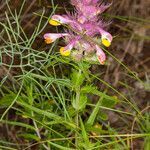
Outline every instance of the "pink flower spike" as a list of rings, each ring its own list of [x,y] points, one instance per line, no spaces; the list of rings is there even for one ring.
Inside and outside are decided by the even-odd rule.
[[[53,42],[57,39],[65,36],[69,36],[69,34],[65,33],[60,34],[62,33],[46,33],[45,35],[44,33],[44,38],[46,43],[49,44]]]
[[[100,63],[100,64],[104,65],[106,58],[106,56],[102,49],[98,47],[100,46],[96,45],[95,48],[96,46],[96,54]]]
[[[108,47],[110,46],[113,39],[112,35],[108,32],[104,30],[106,26],[110,25],[102,20],[99,15],[105,11],[112,3],[108,4],[109,3],[104,2],[104,0],[70,0],[72,5],[74,6],[74,11],[70,12],[66,11],[66,14],[62,15],[53,15],[49,21],[50,25],[56,26],[63,25],[65,28],[66,26],[65,31],[67,33],[57,33],[59,34],[52,33],[48,33],[44,35],[45,42],[49,44],[52,42],[54,42],[57,38],[64,37],[65,43],[68,46],[62,47],[60,49],[60,54],[63,56],[68,56],[72,53],[71,57],[76,59],[76,58],[81,60],[87,57],[91,57],[91,61],[96,56],[101,64],[105,63],[106,58],[105,54],[102,49],[103,46]],[[89,37],[92,39],[99,39],[98,35],[99,36],[101,36],[100,42],[100,46],[93,41],[91,40],[87,40],[89,39],[85,37]],[[73,47],[75,49],[72,51]]]

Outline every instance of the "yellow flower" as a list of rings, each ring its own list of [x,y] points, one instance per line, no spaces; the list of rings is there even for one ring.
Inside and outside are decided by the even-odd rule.
[[[102,40],[102,44],[107,47],[108,47],[112,44],[111,43],[108,39],[104,38]]]
[[[61,23],[55,20],[51,19],[50,18],[49,23],[50,25],[57,26],[61,25]]]
[[[70,54],[70,50],[65,50],[65,47],[61,47],[60,50],[60,54],[63,56],[69,56]]]

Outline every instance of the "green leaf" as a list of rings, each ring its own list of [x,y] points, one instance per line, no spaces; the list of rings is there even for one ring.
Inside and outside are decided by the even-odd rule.
[[[97,90],[97,87],[89,85],[87,85],[81,88],[81,93],[87,93],[85,94],[89,93],[93,93],[92,94],[102,97],[101,96],[105,97],[103,98],[109,100],[107,101],[112,100],[113,102],[111,103],[115,102],[115,104],[119,102],[119,98],[118,100],[115,96],[110,96],[103,92],[99,92],[101,91]]]
[[[14,93],[9,93],[11,94],[7,94],[2,98],[0,100],[0,108],[4,108],[10,106],[13,101],[16,97],[16,94]]]
[[[26,133],[22,134],[18,134],[19,137],[24,137],[26,139],[31,140],[29,139],[33,140],[40,141],[40,139],[37,135]]]
[[[101,111],[100,111],[98,115],[100,119],[104,120],[104,121],[108,120],[108,116],[105,112]]]
[[[76,114],[75,109],[70,105],[67,110],[69,114],[70,117],[74,117]]]
[[[81,70],[78,71],[74,70],[73,71],[72,75],[71,73],[71,78],[72,84],[74,88],[78,88],[79,87],[83,84],[85,77]]]
[[[144,143],[144,150],[150,150],[150,137],[146,137]]]
[[[33,130],[35,131],[36,129],[32,126],[28,124],[22,122],[12,121],[2,120],[1,123],[6,124],[17,126],[22,127],[24,127],[28,129]]]
[[[110,108],[114,107],[117,103],[119,101],[116,99],[103,99],[101,102],[101,106],[107,107]]]
[[[81,117],[80,118],[80,122],[82,134],[83,139],[86,145],[89,145],[89,139],[87,135],[87,132],[86,131],[83,123]]]
[[[54,83],[64,86],[70,87],[70,80],[68,79],[63,79],[55,78],[52,76],[46,76],[32,73],[28,73],[28,76],[27,77],[31,79],[33,78],[36,79],[42,80],[50,83],[49,84],[49,85]]]
[[[97,92],[98,90],[97,90],[97,87],[91,85],[87,85],[81,88],[81,91],[82,93],[93,93],[94,92],[94,93]],[[95,92],[94,92],[95,91]]]
[[[89,150],[93,148],[95,144],[90,142],[89,137],[86,130],[83,122],[80,116],[80,124],[81,126],[82,138],[84,140],[80,140],[79,142],[79,146],[81,147],[81,150],[83,148],[87,150],[89,149]]]
[[[75,97],[73,100],[72,105],[76,110],[82,110],[86,107],[87,101],[87,96],[83,94],[82,93],[79,97],[79,99],[78,101]]]
[[[53,113],[45,111],[46,110],[42,110],[38,108],[32,106],[22,101],[18,101],[17,103],[23,107],[28,108],[28,109],[33,111],[34,112],[35,112],[41,115],[42,117],[43,115],[58,122],[59,125],[59,123],[62,124],[67,125],[72,128],[76,128],[76,125],[71,122],[64,120],[65,119]]]
[[[48,143],[54,146],[55,147],[60,149],[61,150],[75,150],[72,148],[68,148],[57,144],[49,141]]]
[[[34,100],[33,95],[33,88],[32,81],[30,85],[29,82],[27,87],[26,85],[27,97],[29,102],[32,106]]]
[[[86,129],[88,132],[92,132],[98,134],[109,134],[109,131],[107,130],[102,129],[102,125],[98,124],[93,125],[95,126],[90,126],[86,125]]]
[[[87,121],[87,125],[92,126],[93,125],[95,120],[100,108],[99,107],[101,104],[102,99],[103,101],[103,96],[102,96],[97,103],[95,107],[88,120]]]

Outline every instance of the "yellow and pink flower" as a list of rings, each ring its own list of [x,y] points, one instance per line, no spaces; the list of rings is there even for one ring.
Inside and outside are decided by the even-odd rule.
[[[65,15],[53,15],[49,21],[50,25],[57,26],[64,25],[68,27],[66,31],[66,33],[45,33],[44,38],[46,43],[49,44],[53,42],[57,39],[63,37],[67,46],[63,47],[60,48],[60,51],[61,55],[65,56],[69,56],[73,48],[77,51],[81,52],[81,48],[84,56],[84,53],[88,54],[96,52],[95,53],[100,63],[100,64],[104,64],[106,59],[105,53],[103,51],[100,47],[100,46],[86,39],[84,36],[89,37],[94,39],[98,37],[99,36],[101,36],[101,40],[100,43],[106,47],[110,46],[113,39],[112,35],[104,29],[107,25],[103,21],[99,19],[99,15],[105,11],[111,4],[105,4],[98,1],[100,0],[71,0],[71,4],[75,7],[75,12],[71,14],[67,12],[67,14]]]

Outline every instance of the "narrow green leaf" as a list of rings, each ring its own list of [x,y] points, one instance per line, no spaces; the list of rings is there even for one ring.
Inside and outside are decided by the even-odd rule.
[[[36,130],[33,126],[26,124],[22,122],[11,121],[3,120],[2,119],[1,123],[10,124],[11,125],[23,127],[28,128],[26,129]]]
[[[111,99],[116,101],[116,98],[112,96],[110,96],[104,93],[99,91],[97,88],[97,87],[89,85],[87,85],[81,88],[81,93],[91,93],[98,96],[102,96],[106,99]],[[117,100],[119,101],[118,98]]]
[[[30,140],[34,140],[39,141],[40,139],[37,135],[26,133],[22,133],[24,134],[18,134],[19,137],[24,137],[26,139]]]
[[[150,137],[146,137],[144,143],[144,150],[150,150]]]
[[[14,93],[9,93],[11,94],[6,94],[5,96],[0,99],[0,108],[4,108],[10,106],[13,101],[16,97],[17,95]],[[17,99],[20,98],[19,96]]]
[[[88,120],[87,121],[87,125],[92,126],[93,125],[95,120],[100,108],[98,107],[101,105],[101,101],[102,101],[104,97],[102,96],[97,103],[95,107]]]
[[[4,149],[9,150],[17,150],[17,149],[5,146],[0,145],[0,149],[3,150],[6,150]],[[2,148],[3,149],[1,149],[1,148]]]
[[[70,148],[68,148],[57,144],[52,142],[47,142],[49,143],[57,148],[59,148],[61,150],[74,150],[76,149]]]
[[[81,126],[82,136],[86,145],[89,145],[89,139],[86,131],[82,120],[80,116],[80,122]]]
[[[47,116],[49,118],[57,121],[58,123],[63,124],[69,125],[70,127],[75,128],[76,128],[76,125],[71,122],[63,120],[65,119],[53,113],[48,112],[44,110],[42,110],[38,108],[31,106],[24,102],[20,101],[17,102],[17,103],[22,106],[27,108],[41,115]]]

